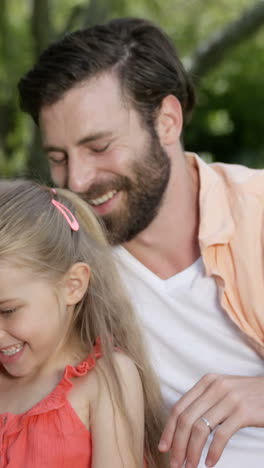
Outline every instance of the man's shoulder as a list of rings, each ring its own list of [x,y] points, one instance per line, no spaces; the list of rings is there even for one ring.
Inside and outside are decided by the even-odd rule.
[[[195,153],[185,152],[191,165],[196,165],[198,169],[200,178],[201,188],[206,190],[206,192],[213,187],[221,185],[224,185],[227,190],[237,192],[258,193],[263,196],[264,190],[264,169],[255,169],[247,167],[243,165],[235,164],[229,164],[218,162],[209,163],[205,161]]]
[[[200,181],[200,229],[199,234],[201,239],[208,244],[208,238],[215,242],[216,238],[221,243],[224,239],[230,238],[234,230],[234,226],[243,219],[248,223],[255,223],[257,219],[263,218],[264,206],[264,169],[252,169],[245,166],[220,163],[215,163],[207,164],[197,156],[195,157],[199,169]]]
[[[227,187],[231,190],[235,190],[236,192],[258,194],[263,196],[264,192],[264,169],[255,169],[247,167],[242,165],[220,163],[212,163],[209,165],[212,170],[219,175]]]

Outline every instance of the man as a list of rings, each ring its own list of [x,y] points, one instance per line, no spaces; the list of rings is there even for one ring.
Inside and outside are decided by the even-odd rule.
[[[35,67],[20,82],[19,87],[22,109],[31,115],[40,128],[54,183],[61,187],[68,187],[85,199],[104,220],[110,241],[120,261],[122,274],[143,326],[154,365],[160,376],[163,392],[170,414],[160,442],[160,450],[171,451],[171,466],[191,468],[210,466],[240,468],[262,468],[264,457],[264,318],[263,309],[264,287],[264,172],[220,164],[209,166],[195,155],[183,152],[182,129],[190,118],[194,102],[193,88],[169,38],[155,26],[144,20],[124,18],[69,35],[51,46],[43,53]]]

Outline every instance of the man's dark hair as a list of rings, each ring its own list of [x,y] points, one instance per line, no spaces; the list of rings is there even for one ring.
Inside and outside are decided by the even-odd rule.
[[[112,71],[118,77],[123,96],[129,99],[135,109],[139,112],[145,123],[152,124],[158,109],[164,97],[171,94],[177,97],[181,104],[185,123],[190,119],[195,100],[194,90],[190,80],[181,62],[178,57],[174,46],[168,36],[152,23],[146,20],[134,18],[119,18],[104,24],[77,31],[66,35],[61,39],[53,43],[41,54],[37,63],[19,82],[20,104],[23,111],[29,113],[37,124],[41,107],[57,102],[69,90],[78,84],[104,72]]]

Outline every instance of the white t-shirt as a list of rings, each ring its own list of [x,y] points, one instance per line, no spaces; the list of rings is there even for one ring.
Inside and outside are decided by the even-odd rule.
[[[122,278],[128,291],[143,328],[153,365],[160,378],[163,395],[168,409],[205,374],[210,372],[214,373],[247,376],[264,375],[264,362],[248,344],[243,334],[233,323],[220,306],[218,296],[218,291],[214,279],[205,276],[203,262],[201,258],[185,270],[166,280],[162,280],[133,257],[128,251],[121,247],[117,247],[113,249],[117,256]],[[219,468],[264,468],[264,428],[249,427],[242,429],[231,438],[220,460],[215,466]],[[199,468],[205,468],[204,462],[212,435],[209,438]]]

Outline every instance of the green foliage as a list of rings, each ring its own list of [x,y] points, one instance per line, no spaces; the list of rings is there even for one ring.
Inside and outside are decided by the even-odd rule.
[[[47,171],[41,155],[36,129],[28,117],[20,112],[17,100],[17,81],[34,62],[37,54],[48,42],[66,32],[80,27],[120,16],[136,16],[148,18],[159,24],[172,37],[184,62],[188,65],[197,46],[240,16],[245,9],[256,4],[256,0],[219,0],[215,2],[208,0],[167,0],[163,3],[159,0],[135,0],[131,2],[124,0],[1,0],[0,31],[0,174],[4,176],[27,174],[46,178]],[[207,157],[227,162],[236,162],[258,167],[264,167],[264,133],[262,127],[262,118],[264,103],[264,91],[262,76],[264,61],[263,47],[264,31],[261,31],[253,37],[227,53],[224,61],[200,80],[198,94],[198,105],[191,124],[185,131],[185,145],[187,149],[199,152]]]
[[[198,105],[190,127],[186,131],[185,143],[187,147],[200,153],[207,152],[211,153],[213,159],[225,162],[231,162],[247,165],[251,167],[264,167],[264,140],[263,123],[264,91],[262,73],[264,66],[263,44],[264,38],[264,32],[260,32],[258,36],[242,45],[227,56],[224,63],[202,80],[198,95]]]

